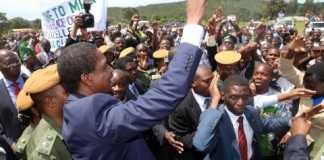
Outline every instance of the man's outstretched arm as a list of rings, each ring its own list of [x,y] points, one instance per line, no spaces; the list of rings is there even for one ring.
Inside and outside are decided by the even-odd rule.
[[[205,11],[207,0],[187,0],[187,23],[184,28],[184,32],[182,42],[169,66],[169,69],[161,79],[156,87],[150,90],[145,95],[141,96],[135,101],[130,101],[125,104],[121,104],[102,114],[102,119],[106,119],[102,125],[105,125],[104,129],[99,132],[104,136],[112,132],[116,142],[124,142],[133,138],[143,131],[152,127],[168,116],[168,115],[187,94],[191,86],[192,80],[198,66],[202,52],[200,48],[199,48],[202,41],[204,32],[203,27],[199,25]]]

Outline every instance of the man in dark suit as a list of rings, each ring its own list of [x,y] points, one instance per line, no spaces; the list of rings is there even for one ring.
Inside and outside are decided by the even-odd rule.
[[[25,81],[28,77],[21,73],[21,65],[19,59],[17,55],[11,51],[7,50],[0,50],[0,70],[3,75],[3,79],[0,79],[0,133],[3,138],[12,146],[16,143],[15,142],[19,137],[22,132],[23,128],[18,119],[18,115],[17,110],[15,106],[16,102],[16,97],[23,86]]]
[[[258,142],[259,142],[259,137],[262,133],[275,132],[277,133],[286,131],[289,127],[289,118],[271,118],[265,119],[261,118],[258,112],[252,106],[247,106],[248,100],[251,96],[251,90],[250,92],[248,81],[239,75],[233,75],[226,79],[224,83],[224,91],[223,95],[224,104],[217,107],[216,106],[212,106],[201,115],[201,120],[193,140],[194,146],[199,150],[208,153],[208,158],[212,160],[220,159],[225,160],[239,160],[262,159]]]
[[[192,90],[188,92],[188,93],[184,100],[179,104],[174,112],[169,116],[168,125],[170,131],[174,132],[179,139],[178,140],[183,143],[183,147],[184,151],[180,154],[175,154],[175,159],[188,160],[197,160],[205,158],[202,153],[196,152],[192,145],[192,140],[197,128],[199,122],[199,118],[201,113],[206,110],[209,105],[210,99],[210,94],[208,89],[213,78],[212,72],[210,68],[206,66],[199,66],[194,77],[192,85]]]
[[[130,101],[123,104],[113,97],[104,92],[112,90],[109,81],[112,75],[112,69],[106,62],[106,58],[96,50],[96,46],[88,43],[80,43],[74,44],[64,49],[64,53],[58,58],[58,69],[62,83],[70,94],[68,101],[64,108],[63,137],[72,155],[73,159],[86,160],[84,159],[111,160],[123,159],[136,160],[148,160],[155,159],[142,138],[142,132],[150,128],[165,118],[185,96],[191,87],[191,83],[199,62],[202,52],[199,47],[202,41],[203,33],[203,27],[197,24],[201,21],[208,0],[187,0],[187,24],[184,29],[184,33],[182,43],[178,49],[174,59],[170,65],[170,69],[161,79],[158,85],[147,92],[143,96],[139,96],[136,101]]]

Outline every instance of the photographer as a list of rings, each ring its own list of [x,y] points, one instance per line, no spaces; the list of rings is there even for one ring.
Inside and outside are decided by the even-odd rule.
[[[70,45],[75,43],[84,41],[87,42],[90,38],[90,34],[88,34],[87,29],[82,26],[84,26],[84,22],[81,14],[75,16],[74,22],[71,28],[68,39],[66,41],[65,47],[69,46]],[[81,35],[77,35],[79,30],[80,30]]]

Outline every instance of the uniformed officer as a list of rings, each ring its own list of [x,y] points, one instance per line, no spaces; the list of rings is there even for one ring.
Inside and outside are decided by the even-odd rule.
[[[67,160],[72,158],[66,147],[63,141],[63,138],[61,133],[61,129],[63,121],[63,110],[64,102],[67,96],[66,92],[63,88],[59,83],[60,79],[57,70],[57,65],[52,65],[44,69],[34,72],[26,82],[22,90],[19,94],[17,100],[17,105],[20,110],[25,110],[32,107],[36,109],[40,113],[42,117],[37,126],[33,129],[31,124],[24,133],[20,140],[20,142],[17,147],[21,151],[25,152],[25,158],[33,160],[44,159],[50,159]]]
[[[41,118],[40,114],[39,113],[36,109],[31,106],[28,106],[28,108],[23,108],[23,106],[19,105],[19,104],[17,105],[20,117],[23,117],[21,116],[28,118],[29,124],[24,130],[22,134],[18,140],[14,148],[15,152],[24,159],[26,159],[26,150],[27,144],[28,144],[34,130],[39,122]]]
[[[228,77],[232,75],[237,74],[240,72],[240,65],[239,63],[241,59],[241,54],[235,51],[224,51],[217,53],[214,58],[217,63],[217,65],[216,74],[218,74],[220,78],[218,82],[218,86],[220,90],[223,90],[223,81]]]
[[[169,62],[169,58],[170,52],[169,50],[161,49],[159,50],[158,50],[153,53],[153,57],[156,64],[156,67],[155,74],[151,75],[151,82],[150,87],[155,86],[161,77],[167,70]]]
[[[115,52],[116,49],[115,46],[103,45],[102,46],[98,48],[99,52],[103,54],[103,56],[104,54],[107,60],[107,64],[112,65],[113,65],[114,62],[117,57],[116,57],[114,52]]]

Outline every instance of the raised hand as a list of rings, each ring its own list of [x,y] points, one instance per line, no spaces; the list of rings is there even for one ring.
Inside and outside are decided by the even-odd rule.
[[[295,89],[291,91],[294,96],[301,97],[310,97],[314,95],[315,93],[316,95],[316,91],[311,90],[303,88],[299,88]]]
[[[206,9],[207,3],[208,0],[187,0],[187,24],[200,24],[201,21],[204,15]]]
[[[304,135],[308,134],[309,131],[311,126],[311,122],[308,120],[303,116],[298,116],[300,117],[297,117],[292,120],[292,124],[291,131],[292,136],[299,135]]]
[[[211,100],[210,107],[213,108],[217,108],[219,102],[221,98],[221,92],[220,92],[218,87],[219,75],[214,75],[214,77],[211,83],[210,84],[209,91],[211,96]]]
[[[301,53],[307,52],[306,51],[305,46],[305,42],[303,37],[298,36],[296,37],[287,45],[290,53],[290,56],[288,57],[284,57],[290,59],[292,58],[292,54]]]

